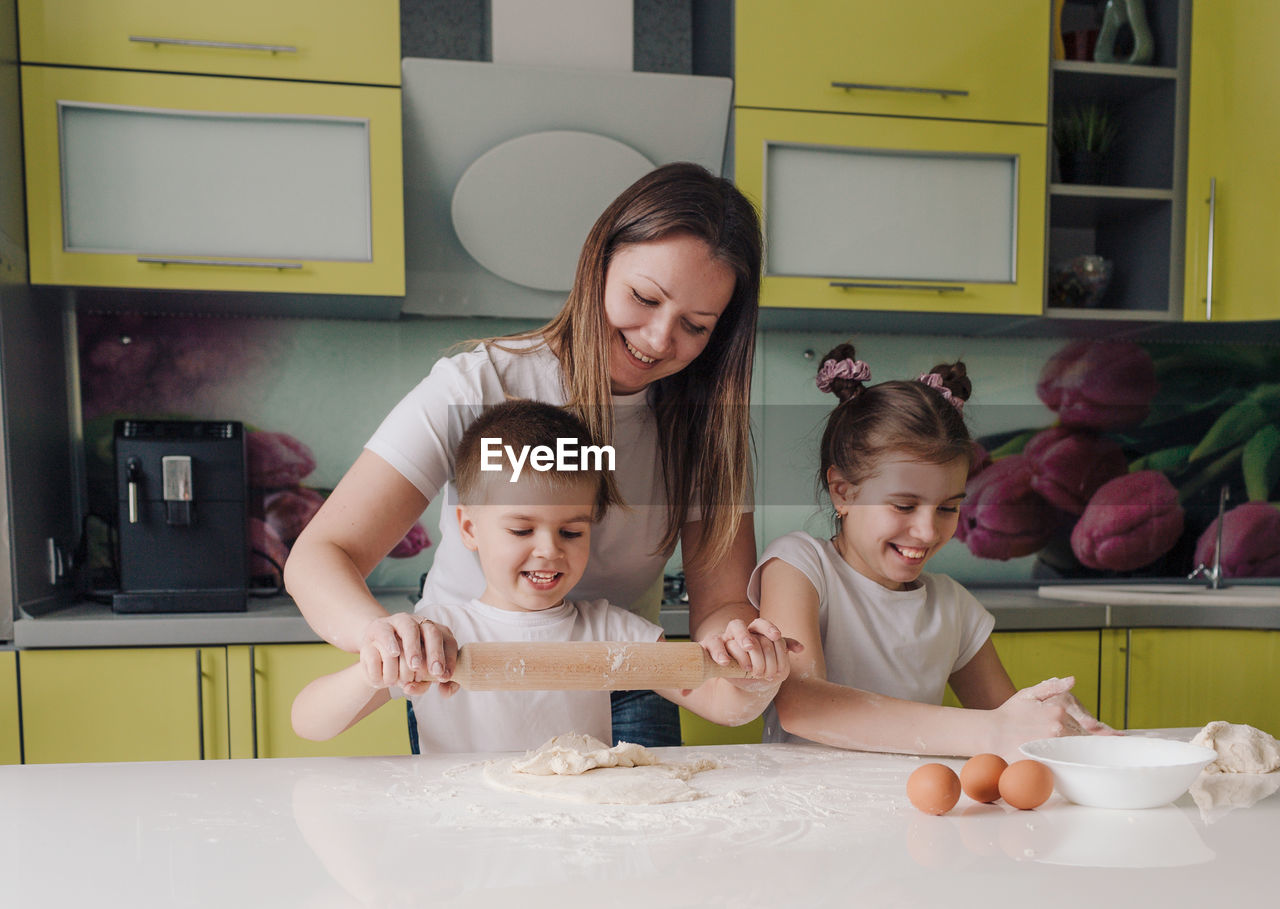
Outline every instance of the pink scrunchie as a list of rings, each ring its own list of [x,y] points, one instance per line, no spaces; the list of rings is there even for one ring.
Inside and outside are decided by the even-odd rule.
[[[867,381],[871,374],[869,366],[863,361],[845,358],[840,360],[830,359],[826,360],[819,369],[816,381],[818,389],[824,393],[831,392],[832,380],[840,378],[863,382]]]
[[[957,410],[963,410],[965,401],[952,393],[943,383],[942,377],[936,373],[927,373],[919,376],[917,380],[924,384],[939,391],[945,399],[953,404]]]

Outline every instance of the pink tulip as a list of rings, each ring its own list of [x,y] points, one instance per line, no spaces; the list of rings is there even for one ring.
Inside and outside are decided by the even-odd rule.
[[[956,538],[965,543],[973,554],[983,558],[1005,560],[1034,553],[1046,544],[1062,520],[1062,514],[1031,488],[1032,475],[1029,462],[1024,455],[1012,455],[996,461],[967,483],[967,495],[961,506]]]
[[[387,556],[391,558],[408,558],[416,555],[430,546],[430,539],[425,529],[419,522],[415,523]]]
[[[277,534],[286,545],[292,546],[302,530],[317,512],[324,501],[324,497],[317,491],[304,487],[298,487],[268,494],[264,500],[265,521]]]
[[[1074,515],[1082,514],[1089,499],[1107,481],[1126,473],[1127,463],[1122,448],[1118,443],[1087,431],[1078,431],[1063,427],[1055,427],[1036,434],[1025,446],[1023,453],[1030,463],[1032,474],[1030,487],[1059,509]]]
[[[1093,496],[1072,531],[1071,547],[1078,560],[1089,568],[1119,572],[1133,571],[1149,564],[1165,554],[1175,545],[1184,528],[1184,513],[1172,484],[1160,471],[1144,470],[1122,476],[1103,484]]]
[[[1068,345],[1051,357],[1042,370],[1036,389],[1038,397],[1056,413],[1064,426],[1109,430],[1135,426],[1146,417],[1157,388],[1154,364],[1149,354],[1136,343],[1125,341],[1077,341]]]
[[[970,467],[967,476],[967,480],[971,480],[978,474],[990,466],[993,462],[988,452],[985,447],[976,441],[972,441],[972,448],[973,450],[970,463]]]
[[[316,462],[310,448],[287,433],[259,431],[247,433],[246,439],[249,483],[251,487],[276,488],[296,485],[316,468]]]
[[[1268,577],[1280,575],[1280,510],[1266,502],[1249,502],[1227,511],[1223,519],[1221,569],[1225,577]],[[1215,519],[1198,539],[1193,559],[1197,565],[1211,566],[1216,545],[1219,519]]]
[[[273,529],[262,520],[251,517],[249,521],[249,537],[251,548],[250,575],[255,578],[268,578],[276,585],[282,584],[281,572],[289,553],[288,548]]]

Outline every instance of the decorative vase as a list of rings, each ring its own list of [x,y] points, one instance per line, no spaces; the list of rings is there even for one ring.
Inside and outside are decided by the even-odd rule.
[[[1154,51],[1154,40],[1147,22],[1143,0],[1107,0],[1094,54],[1094,61],[1101,63],[1147,64],[1151,61]],[[1124,60],[1116,58],[1116,46],[1121,30],[1127,24],[1132,32],[1133,49]]]
[[[1098,152],[1084,150],[1059,153],[1059,171],[1062,182],[1067,183],[1090,185],[1098,185],[1102,182],[1103,158]]]

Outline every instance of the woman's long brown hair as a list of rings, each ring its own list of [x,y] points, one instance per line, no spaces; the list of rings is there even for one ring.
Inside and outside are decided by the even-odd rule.
[[[625,190],[597,219],[582,248],[572,289],[560,313],[538,329],[485,341],[502,347],[502,342],[543,338],[563,364],[568,405],[586,425],[597,444],[612,444],[614,420],[608,348],[612,334],[604,309],[605,278],[613,255],[623,248],[681,233],[706,241],[713,259],[726,265],[735,275],[735,289],[703,352],[684,369],[649,385],[649,400],[656,416],[668,514],[660,551],[670,553],[679,540],[684,518],[697,496],[704,528],[698,553],[683,553],[686,564],[714,565],[728,552],[752,488],[752,455],[749,417],[750,385],[758,308],[762,242],[757,211],[732,183],[695,164],[681,162],[658,167]]]

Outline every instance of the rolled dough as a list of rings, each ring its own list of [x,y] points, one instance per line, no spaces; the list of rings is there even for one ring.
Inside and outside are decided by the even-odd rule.
[[[1280,744],[1270,735],[1252,726],[1221,721],[1215,721],[1206,725],[1192,740],[1192,744],[1213,748],[1218,754],[1218,758],[1204,769],[1211,773],[1266,773],[1280,769]]]
[[[688,783],[693,774],[716,767],[715,762],[705,759],[667,764],[642,746],[624,742],[612,748],[594,737],[572,733],[555,737],[523,757],[490,762],[484,769],[484,780],[493,788],[524,793],[541,797],[588,804],[645,805],[695,800],[703,794]]]

